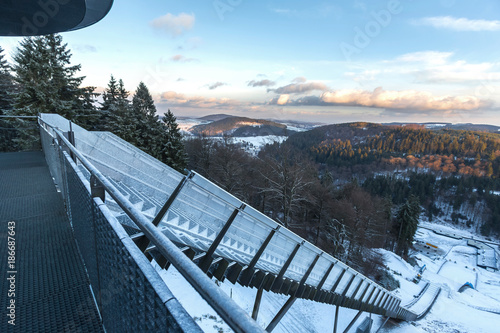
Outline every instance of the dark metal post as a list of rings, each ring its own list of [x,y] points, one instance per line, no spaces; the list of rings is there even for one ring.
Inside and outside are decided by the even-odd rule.
[[[265,240],[262,244],[250,263],[249,263],[248,267],[249,269],[253,269],[265,250],[268,245],[276,232],[280,229],[281,226],[277,226],[275,229],[271,230],[271,231]]]
[[[263,293],[263,286],[261,286],[258,290],[256,296],[252,314],[252,318],[255,320],[257,320],[258,315],[260,307],[262,297]]]
[[[297,298],[293,296],[289,298],[285,304],[271,322],[267,327],[266,330],[268,332],[272,332],[272,331],[277,325],[296,300]]]
[[[343,277],[347,270],[348,269],[344,269],[340,274],[335,283],[332,287],[330,291],[332,292],[336,292],[335,291]]]
[[[75,142],[75,137],[74,133],[72,129],[72,123],[73,122],[69,121],[69,132],[67,132],[68,140],[74,147],[76,147]],[[74,153],[70,150],[70,156],[75,163],[77,163],[77,159]]]
[[[344,333],[348,333],[348,332],[352,327],[354,324],[358,319],[363,312],[364,311],[359,311],[355,316],[353,319],[348,325],[344,331]]]
[[[364,282],[364,281],[362,278],[360,282],[353,293],[351,297],[352,298],[354,299],[359,290]]]
[[[294,295],[295,296],[301,296],[301,293],[303,293],[303,287],[313,269],[315,265],[319,259],[321,255],[322,254],[318,254],[313,261],[304,275],[301,280],[298,288]]]
[[[253,271],[255,266],[267,247],[268,245],[271,241],[274,235],[280,228],[278,225],[275,229],[271,230],[271,231],[267,237],[261,245],[259,249],[256,253],[247,267],[245,267],[243,273],[240,275],[239,280],[241,284],[245,286],[249,284],[253,276]]]
[[[375,333],[378,333],[387,322],[390,318],[389,315],[382,324],[377,330]]]
[[[337,331],[338,322],[339,310],[340,306],[338,305],[336,305],[335,316],[334,324],[334,328],[333,333],[336,333]]]
[[[296,292],[292,295],[282,308],[271,322],[266,329],[266,331],[271,332],[276,326],[291,307],[299,295],[302,291],[302,288],[307,280],[315,265],[322,254],[318,254],[315,258],[302,278]]]
[[[167,212],[182,189],[189,179],[191,179],[195,174],[191,172],[182,179],[169,197],[166,202],[155,217],[152,222],[153,226],[158,226],[161,221],[164,217]],[[141,251],[144,253],[150,242],[145,236],[143,236],[136,240],[135,239],[136,244]]]
[[[335,262],[334,264],[333,262],[327,270],[322,279],[316,288],[316,293],[313,298],[313,300],[317,300],[316,297],[320,291],[334,266],[335,266]]]
[[[240,207],[235,209],[225,224],[222,228],[212,244],[201,261],[199,265],[200,269],[206,273],[210,267],[213,260],[213,255],[225,235],[234,221],[239,212],[244,209],[246,205],[242,204]]]
[[[300,247],[304,242],[302,242],[296,245],[296,246],[285,263],[277,277],[272,287],[273,291],[275,289],[279,289],[283,283],[283,277],[285,273],[298,251]]]
[[[354,280],[357,276],[357,274],[354,274],[352,278],[349,281],[342,294],[341,307],[344,304],[345,298],[349,289],[352,284]]]

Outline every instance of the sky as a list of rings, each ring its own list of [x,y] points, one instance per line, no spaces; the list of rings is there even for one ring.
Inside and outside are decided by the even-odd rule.
[[[384,122],[435,122],[500,124],[500,2],[496,0],[344,0],[322,1],[210,0],[206,1],[134,0],[116,0],[109,14],[100,22],[86,29],[61,34],[73,54],[72,63],[82,65],[81,75],[86,77],[83,84],[103,90],[112,75],[123,80],[131,95],[141,81],[147,85],[155,100],[160,115],[169,108],[177,116],[198,116],[221,113],[259,118],[334,123],[357,121]],[[0,45],[9,53],[15,51],[19,38],[0,38]]]

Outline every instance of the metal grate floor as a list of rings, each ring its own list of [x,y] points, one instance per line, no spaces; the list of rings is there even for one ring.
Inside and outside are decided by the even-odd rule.
[[[0,332],[104,332],[90,289],[84,266],[78,251],[68,219],[65,212],[62,197],[56,190],[42,152],[23,152],[19,153],[0,153],[0,160]],[[15,230],[15,273],[9,274],[8,231]],[[15,300],[15,326],[9,324],[11,310],[7,309],[11,301]],[[15,275],[15,283],[11,284],[8,279],[11,275]],[[14,225],[10,221],[15,221],[15,227],[8,229]]]

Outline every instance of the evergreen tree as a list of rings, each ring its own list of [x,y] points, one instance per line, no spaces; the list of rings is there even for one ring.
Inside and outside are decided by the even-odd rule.
[[[74,116],[73,108],[74,104],[79,98],[82,92],[79,87],[84,77],[74,77],[80,69],[80,65],[70,65],[71,53],[63,43],[61,35],[49,35],[40,37],[28,37],[21,41],[19,46],[13,57],[14,63],[12,67],[15,74],[15,80],[18,85],[18,90],[15,96],[14,107],[12,111],[12,115],[35,116],[39,113],[55,113],[61,115],[72,121]],[[34,149],[33,145],[40,139],[33,120],[17,119],[16,126],[21,129],[16,140],[21,149]]]
[[[187,164],[187,157],[184,151],[184,145],[182,141],[182,136],[176,122],[176,118],[169,109],[164,115],[162,120],[164,124],[165,130],[163,137],[160,158],[163,162],[177,170],[182,171],[186,168]]]
[[[73,107],[75,102],[81,96],[82,91],[79,87],[84,77],[75,77],[76,73],[80,71],[81,65],[70,65],[71,53],[67,48],[67,44],[63,44],[61,35],[48,35],[40,37],[27,37],[22,41],[13,58],[14,62],[13,69],[16,74],[15,78],[19,86],[20,90],[16,97],[15,106],[15,113],[21,115],[36,115],[40,113],[57,113],[69,119],[73,118]]]
[[[100,108],[100,117],[97,130],[106,131],[117,132],[118,128],[118,113],[117,113],[119,94],[119,90],[117,82],[112,74],[109,82],[107,87],[104,91],[102,95],[103,101]]]
[[[404,257],[407,257],[409,249],[414,239],[414,236],[417,230],[419,221],[420,211],[420,205],[418,197],[411,195],[409,199],[401,206],[397,213],[396,218],[396,225],[398,232],[396,253],[400,254]]]
[[[99,112],[96,107],[96,98],[100,95],[97,93],[95,93],[95,87],[86,87],[82,89],[82,95],[74,103],[73,109],[75,114],[73,120],[74,122],[90,131],[94,131],[99,129],[99,124],[100,116]]]
[[[133,119],[133,131],[128,132],[133,135],[130,141],[139,148],[145,151],[149,154],[159,159],[161,143],[160,137],[163,129],[161,127],[156,114],[157,111],[152,97],[146,85],[141,81],[137,88],[132,101]]]

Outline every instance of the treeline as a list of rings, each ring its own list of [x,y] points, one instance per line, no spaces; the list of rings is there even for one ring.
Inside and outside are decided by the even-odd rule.
[[[416,127],[388,126],[364,123],[344,124],[327,126],[305,133],[300,133],[292,135],[289,142],[300,149],[306,149],[311,157],[317,162],[332,167],[361,170],[360,165],[375,166],[379,169],[386,168],[418,169],[427,168],[437,172],[449,174],[458,174],[493,177],[500,177],[500,135],[482,132],[447,130],[434,131]],[[369,170],[369,166],[364,169]]]
[[[371,194],[355,181],[340,187],[334,186],[334,178],[330,172],[319,169],[317,164],[289,145],[276,143],[265,146],[256,157],[247,154],[230,138],[215,139],[201,136],[188,139],[185,144],[188,160],[188,168],[196,171],[215,182],[220,186],[321,248],[376,279],[381,277],[381,262],[372,255],[371,249],[380,247],[396,250],[402,255],[406,255],[413,239],[412,230],[416,230],[418,211],[418,197],[409,198],[400,205],[393,204],[392,199]],[[412,223],[397,218],[397,213],[405,204],[412,209],[413,215],[402,214],[406,217],[413,216]],[[406,229],[411,224],[413,228]]]
[[[71,64],[71,52],[64,43],[60,35],[46,35],[48,36],[24,38],[12,57],[14,63],[8,64],[0,47],[0,115],[19,116],[36,116],[40,113],[56,113],[89,130],[110,131],[167,164],[181,171],[186,167],[186,160],[181,135],[174,116],[170,110],[160,119],[151,94],[144,83],[140,82],[131,101],[122,80],[116,80],[112,75],[107,87],[101,95],[95,92],[96,87],[81,87],[84,77],[78,76],[81,66]],[[39,134],[34,130],[35,121],[24,118],[0,119],[0,151],[14,151],[31,149]]]

